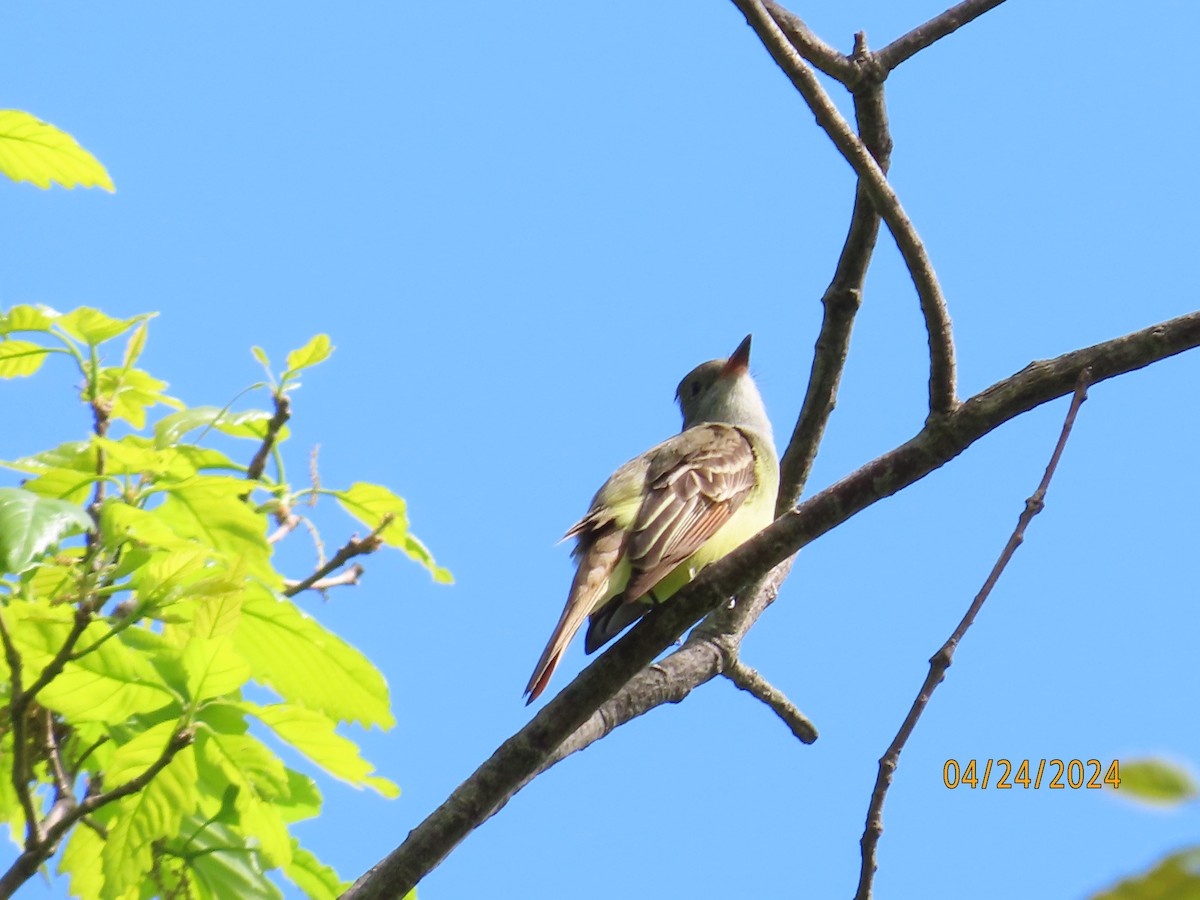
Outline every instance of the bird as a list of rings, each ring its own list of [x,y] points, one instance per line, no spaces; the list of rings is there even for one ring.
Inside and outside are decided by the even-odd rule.
[[[749,372],[751,335],[747,335],[728,359],[713,359],[694,368],[679,384],[675,397],[683,417],[681,432],[622,465],[595,494],[588,512],[563,537],[577,539],[572,555],[578,566],[562,613],[524,691],[529,705],[541,695],[572,639],[587,617],[585,652],[592,653],[692,580],[705,565],[718,560],[772,522],[779,483],[779,466],[770,422],[760,392]]]

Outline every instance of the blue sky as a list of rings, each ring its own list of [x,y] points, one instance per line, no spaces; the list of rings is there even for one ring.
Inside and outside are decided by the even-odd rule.
[[[25,109],[71,132],[109,167],[117,194],[2,186],[0,304],[92,305],[119,315],[158,310],[144,364],[186,402],[222,404],[257,377],[251,343],[278,357],[322,331],[339,349],[294,398],[292,469],[319,443],[323,482],[382,481],[409,500],[413,528],[458,579],[444,588],[399,555],[371,557],[363,585],[302,604],[378,662],[393,687],[396,729],[359,735],[368,757],[404,791],[392,802],[324,780],[325,814],[297,833],[346,878],[383,856],[530,715],[519,695],[559,613],[572,570],[559,539],[612,469],[678,428],[671,395],[680,376],[754,332],[754,368],[781,438],[797,417],[826,286],[848,223],[853,176],[730,3],[495,4],[464,0],[455,4],[11,4],[0,43],[0,106]],[[766,709],[721,680],[632,724],[535,781],[425,880],[421,900],[473,897],[851,896],[857,878],[859,838],[876,767],[938,649],[978,589],[1040,476],[1066,410],[1064,399],[1008,425],[911,489],[868,510],[804,551],[780,597],[744,643],[743,658],[788,693],[822,730],[815,746],[801,747]],[[1200,837],[1200,811],[1150,812],[1095,791],[947,790],[940,779],[946,759],[1130,758],[1155,752],[1200,766],[1200,730],[1195,711],[1197,353],[1092,389],[1047,502],[908,745],[886,808],[877,887],[881,896],[1081,897]],[[965,395],[1027,365],[1197,308],[1192,56],[1178,49],[1200,25],[1196,4],[1036,4],[1014,0],[902,66],[888,83],[895,187],[926,243],[951,305]],[[917,432],[924,417],[927,348],[915,296],[890,238],[883,236],[871,271],[845,380],[811,486],[820,488]],[[0,385],[9,425],[0,436],[6,459],[85,434],[86,410],[71,399],[72,373],[49,366],[32,379]],[[942,9],[939,3],[861,1],[794,9],[841,49],[860,28],[877,48]],[[585,662],[574,646],[551,686],[559,689]],[[302,575],[312,558],[299,539],[284,558]],[[331,544],[351,529],[333,511],[321,521]],[[58,883],[24,889],[30,897],[66,895]]]

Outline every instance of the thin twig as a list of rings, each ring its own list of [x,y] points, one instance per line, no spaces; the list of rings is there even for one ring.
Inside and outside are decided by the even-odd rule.
[[[300,523],[301,517],[290,511],[282,516],[282,520],[278,527],[267,537],[268,544],[274,545],[280,541],[294,530]]]
[[[749,693],[771,708],[786,725],[797,739],[806,744],[813,744],[818,736],[818,732],[810,720],[788,699],[784,693],[776,688],[759,673],[739,660],[731,667],[726,669],[723,674],[740,689]]]
[[[43,709],[43,746],[45,757],[49,760],[56,792],[56,800],[60,798],[69,798],[74,802],[74,794],[70,779],[63,763],[58,735],[56,731],[53,713],[47,709]]]
[[[275,412],[268,423],[266,433],[247,470],[246,474],[247,480],[256,480],[262,475],[265,468],[267,459],[276,442],[279,432],[290,417],[290,397],[284,393],[276,393],[274,397]]]
[[[287,595],[292,597],[291,591],[299,592],[306,589],[322,591],[341,586],[357,585],[365,571],[361,565],[356,563],[342,573],[333,577],[318,579],[305,587],[301,587],[302,583],[291,579],[284,580]]]
[[[644,678],[639,673],[686,630],[745,586],[807,545],[881,499],[888,497],[952,460],[980,438],[1031,409],[1071,392],[1083,369],[1091,366],[1093,383],[1127,373],[1200,345],[1200,310],[1133,333],[1031,365],[965,401],[944,419],[930,421],[915,438],[865,465],[802,503],[736,550],[706,568],[666,604],[659,606],[565,687],[528,724],[507,740],[396,848],[364,875],[343,895],[343,900],[377,900],[404,895],[447,856],[471,831],[507,802],[604,704],[622,694],[629,718],[667,701],[662,695],[675,688],[656,672]],[[622,690],[635,676],[645,687],[639,694]]]
[[[943,12],[889,44],[876,54],[876,58],[886,75],[912,56],[971,21],[1001,4],[1005,0],[967,0]]]
[[[928,335],[930,355],[929,406],[931,414],[942,415],[954,409],[957,403],[955,354],[950,319],[940,285],[921,239],[879,166],[834,105],[811,69],[793,47],[760,0],[733,0],[774,59],[809,105],[819,124],[854,170],[895,239],[916,288]]]
[[[987,578],[953,633],[929,661],[929,671],[902,725],[879,763],[879,770],[869,805],[861,845],[862,862],[856,900],[869,900],[877,867],[876,854],[878,842],[883,830],[882,815],[883,806],[903,749],[938,685],[942,682],[952,662],[954,652],[992,591],[1013,555],[1024,539],[1025,532],[1033,518],[1043,509],[1045,496],[1062,454],[1079,410],[1086,398],[1092,372],[1086,367],[1080,374],[1059,438],[1040,483],[1032,496],[1028,498],[1014,530]]]
[[[353,537],[326,562],[303,580],[288,583],[282,593],[286,596],[291,597],[313,587],[320,581],[356,556],[374,553],[383,543],[381,533],[390,525],[394,518],[393,514],[386,514],[375,529],[362,539]]]

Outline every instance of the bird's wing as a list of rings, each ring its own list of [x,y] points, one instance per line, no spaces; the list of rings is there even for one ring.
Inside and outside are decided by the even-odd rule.
[[[626,602],[636,601],[705,544],[738,510],[756,483],[756,459],[750,440],[735,426],[713,423],[695,426],[663,443],[655,450],[647,473],[645,494],[626,543],[626,557],[633,571],[623,593]]]

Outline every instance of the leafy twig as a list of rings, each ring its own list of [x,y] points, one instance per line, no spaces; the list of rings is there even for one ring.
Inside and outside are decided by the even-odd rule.
[[[1086,397],[1092,371],[1085,367],[1080,374],[1060,435],[1042,479],[1033,495],[1028,498],[1014,530],[981,589],[952,634],[929,661],[929,671],[902,725],[879,763],[879,770],[867,812],[866,824],[861,841],[862,862],[856,900],[870,900],[876,867],[876,850],[883,828],[881,811],[899,761],[899,756],[937,687],[943,680],[957,647],[995,586],[1013,555],[1024,539],[1025,532],[1033,517],[1043,510],[1046,493],[1068,439],[1077,414]]]

